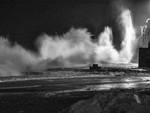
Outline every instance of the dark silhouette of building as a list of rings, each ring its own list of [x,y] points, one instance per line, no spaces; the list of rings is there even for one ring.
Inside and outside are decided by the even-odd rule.
[[[97,71],[101,69],[100,65],[99,67],[98,64],[92,64],[94,65],[90,66],[90,70],[95,71]]]
[[[139,67],[150,67],[150,41],[148,44],[148,48],[139,48]]]

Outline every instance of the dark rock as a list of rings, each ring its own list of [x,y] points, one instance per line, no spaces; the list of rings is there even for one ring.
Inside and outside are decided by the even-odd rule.
[[[104,94],[99,94],[92,98],[86,100],[82,100],[78,102],[71,106],[67,113],[150,113],[150,95],[137,95],[137,93],[135,97],[135,95],[136,94],[126,93],[119,94],[115,93],[102,93]],[[140,102],[138,102],[136,98],[135,98],[136,96],[139,100],[140,98]]]

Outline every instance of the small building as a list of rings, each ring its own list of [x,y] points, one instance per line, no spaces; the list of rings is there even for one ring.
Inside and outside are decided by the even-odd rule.
[[[99,67],[98,64],[92,64],[94,65],[90,66],[90,70],[93,71],[97,71],[101,69],[100,65]]]

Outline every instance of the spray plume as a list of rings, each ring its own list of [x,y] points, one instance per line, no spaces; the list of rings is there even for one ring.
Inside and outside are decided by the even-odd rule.
[[[94,48],[95,45],[93,43],[90,38],[90,33],[88,33],[86,29],[73,29],[73,27],[70,31],[62,36],[51,37],[47,35],[40,37],[39,41],[38,41],[40,45],[40,54],[42,58],[46,60],[48,59],[50,63],[55,60],[65,63],[64,65],[75,64],[80,62],[81,63],[89,63],[91,55],[93,54]],[[58,63],[55,62],[55,63],[56,64],[52,63],[53,66]],[[60,65],[59,62],[58,65]]]
[[[45,34],[38,39],[39,48],[39,52],[37,56],[32,52],[28,50],[25,49],[17,44],[13,46],[10,45],[8,40],[5,40],[1,38],[0,43],[0,75],[13,75],[20,74],[20,72],[32,70],[49,68],[53,66],[72,66],[82,64],[100,63],[104,62],[111,63],[129,63],[131,60],[134,54],[135,45],[136,39],[134,27],[132,22],[132,18],[129,10],[123,10],[119,18],[119,21],[122,26],[123,29],[122,36],[121,50],[119,51],[116,50],[113,45],[113,36],[112,31],[110,27],[105,27],[104,32],[101,33],[98,38],[98,42],[96,43],[91,40],[91,34],[85,29],[73,29],[75,28],[70,29],[70,31],[61,36],[56,36],[52,37]]]
[[[124,10],[122,14],[121,15],[120,21],[124,29],[123,36],[124,39],[123,40],[121,44],[122,48],[120,52],[120,58],[122,62],[124,62],[129,63],[131,60],[134,54],[135,49],[136,45],[137,42],[135,29],[132,22],[131,12],[128,10]]]
[[[113,47],[113,42],[112,44],[113,38],[112,32],[111,28],[107,27],[106,27],[103,33],[100,34],[99,38],[98,45],[96,45],[95,52],[95,62],[103,62],[107,63],[105,62],[109,63],[118,62],[119,58],[119,55],[117,50]]]
[[[136,36],[135,29],[133,25],[132,20],[131,14],[129,10],[123,10],[123,11],[118,19],[121,25],[123,30],[122,34],[122,38],[121,49],[122,50],[118,51],[113,47],[112,39],[113,41],[112,30],[108,27],[106,27],[103,33],[101,33],[99,37],[99,41],[98,45],[95,50],[96,54],[96,62],[102,62],[100,61],[111,63],[129,63],[131,61],[134,54],[135,49],[137,41]]]
[[[27,50],[26,50],[17,44],[16,43],[13,47],[8,40],[3,38],[2,36],[0,39],[0,74],[1,76],[20,75],[20,72],[24,71],[28,71],[30,67],[31,67],[36,64],[38,60],[37,56],[33,53]]]

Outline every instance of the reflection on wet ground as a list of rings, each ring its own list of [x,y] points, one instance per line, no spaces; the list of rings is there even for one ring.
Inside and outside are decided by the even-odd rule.
[[[22,93],[29,92],[39,92],[45,91],[50,95],[54,95],[58,93],[63,93],[74,92],[83,91],[81,92],[88,91],[100,91],[104,90],[117,89],[117,88],[121,89],[125,89],[140,88],[140,89],[145,88],[149,88],[150,86],[150,73],[148,69],[128,68],[130,69],[124,68],[110,68],[106,67],[108,68],[103,68],[99,71],[91,71],[87,69],[54,69],[47,71],[40,72],[39,74],[31,73],[26,75],[20,76],[4,77],[0,77],[1,82],[0,83],[0,92],[3,93],[10,93],[24,92]]]
[[[27,75],[11,77],[0,77],[0,109],[1,113],[140,113],[149,112],[150,98],[149,94],[150,94],[149,90],[150,86],[150,71],[146,69],[136,69],[138,68],[130,69],[106,68],[99,71],[90,71],[86,69],[80,70],[82,69],[72,70],[74,69],[62,70],[54,70],[37,73],[28,73]]]

